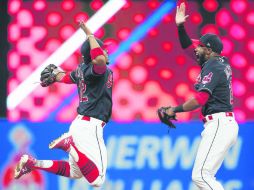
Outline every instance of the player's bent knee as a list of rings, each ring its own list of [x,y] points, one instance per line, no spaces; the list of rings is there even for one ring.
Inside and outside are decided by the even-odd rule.
[[[197,185],[199,187],[207,187],[208,183],[213,179],[211,175],[209,175],[209,173],[202,171],[204,172],[193,173],[192,176],[192,180],[196,186]]]
[[[196,176],[192,176],[192,180],[195,184],[200,182],[202,179],[202,178]]]
[[[83,177],[84,176],[71,176],[72,179],[79,179]]]
[[[83,177],[82,173],[75,168],[72,168],[70,172],[70,178],[75,179],[79,179]]]
[[[192,180],[194,183],[195,184],[198,186],[200,186],[200,184],[204,183],[204,181],[201,175],[192,174]]]
[[[71,173],[70,178],[75,179],[79,179],[83,177],[83,175],[73,174],[72,175]]]
[[[105,180],[105,179],[104,175],[102,178],[102,176],[98,176],[92,183],[90,183],[91,186],[96,187],[101,187],[103,184]]]

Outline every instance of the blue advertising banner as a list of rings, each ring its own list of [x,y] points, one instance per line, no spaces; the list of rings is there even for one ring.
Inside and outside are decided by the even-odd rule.
[[[203,126],[199,121],[185,123],[177,123],[177,129],[168,130],[165,125],[158,123],[147,123],[141,122],[123,123],[109,122],[103,131],[108,152],[108,165],[107,178],[105,184],[101,189],[106,190],[198,190],[191,180],[191,173]],[[51,141],[65,132],[68,131],[69,123],[48,122],[38,123],[27,122],[25,121],[14,123],[3,120],[0,123],[0,167],[1,171],[0,178],[1,180],[0,189],[7,190],[82,190],[93,190],[87,184],[84,179],[78,180],[72,180],[37,170],[27,177],[22,178],[19,180],[13,180],[13,169],[20,156],[24,153],[28,153],[34,155],[37,159],[50,160],[68,159],[68,155],[64,152],[60,150],[49,150],[48,145]],[[254,143],[253,138],[254,130],[252,122],[240,124],[239,137],[237,143],[229,152],[225,159],[223,164],[217,175],[217,179],[222,182],[226,190],[254,190],[254,168],[253,157]]]

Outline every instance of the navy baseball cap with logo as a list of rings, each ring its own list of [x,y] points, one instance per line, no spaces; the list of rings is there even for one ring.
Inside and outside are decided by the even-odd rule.
[[[210,48],[215,52],[219,54],[221,54],[221,53],[223,49],[223,44],[221,40],[216,34],[208,33],[204,35],[198,40],[194,39],[192,39],[194,46],[200,45],[204,46],[208,48]]]

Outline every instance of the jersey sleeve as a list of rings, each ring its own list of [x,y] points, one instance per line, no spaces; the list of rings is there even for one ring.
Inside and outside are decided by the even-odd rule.
[[[184,25],[180,25],[179,27],[178,25],[178,34],[180,43],[182,48],[185,49],[191,46],[192,44],[192,42],[187,33],[185,29]]]
[[[201,76],[200,81],[197,88],[197,91],[202,92],[200,91],[205,91],[212,95],[215,88],[218,84],[220,80],[221,76],[223,73],[216,67],[215,63],[210,63],[207,67],[203,68],[202,73],[201,71]]]
[[[182,49],[184,49],[185,53],[191,58],[194,60],[196,60],[196,56],[195,55],[194,50],[196,46],[196,42],[191,39],[190,38],[187,33],[185,29],[184,25],[180,25],[179,27],[178,25],[178,33],[179,39]]]
[[[70,76],[71,80],[75,83],[77,83],[77,80],[75,72],[76,74],[76,70],[70,72]]]
[[[104,72],[101,74],[96,73],[94,69],[94,65],[93,64],[89,64],[88,68],[85,70],[84,76],[87,81],[91,81],[96,80],[96,79],[101,77],[104,76],[105,72]]]

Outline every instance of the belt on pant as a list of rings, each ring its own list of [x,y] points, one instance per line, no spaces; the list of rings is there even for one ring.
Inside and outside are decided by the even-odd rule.
[[[204,124],[205,123],[214,119],[213,116],[214,115],[209,115],[205,116],[202,120]],[[233,112],[225,112],[225,116],[228,117],[234,117],[234,116]]]
[[[90,121],[92,118],[88,116],[82,116],[81,120]],[[102,120],[101,127],[104,127],[106,123],[103,121]]]

